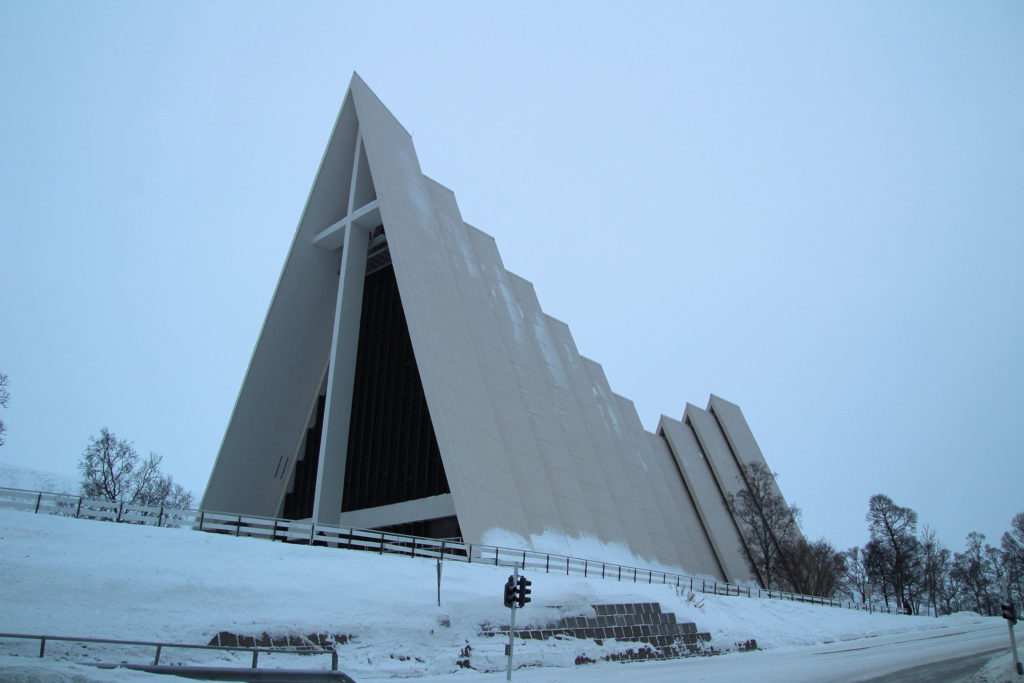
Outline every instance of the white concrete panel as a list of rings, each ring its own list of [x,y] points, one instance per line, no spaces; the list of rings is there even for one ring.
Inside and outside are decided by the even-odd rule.
[[[548,480],[548,487],[530,493],[528,498],[536,503],[541,496],[549,495],[562,526],[558,530],[569,536],[578,536],[595,526],[589,513],[574,509],[584,498],[577,478],[561,476],[561,472],[574,472],[575,468],[567,456],[567,445],[555,419],[553,397],[544,379],[538,356],[524,332],[524,314],[510,281],[510,275],[502,266],[493,239],[477,230],[468,227],[466,235],[470,252],[463,252],[464,257],[475,262],[477,278],[487,293],[492,317],[508,366],[506,378],[495,390],[503,394],[504,400],[494,402],[500,422],[507,422],[511,426],[527,426],[527,434],[517,437],[526,451],[534,455],[543,465],[538,471]],[[530,523],[531,528],[551,523],[537,515]],[[544,518],[550,514],[550,510],[544,506]],[[524,511],[528,517],[534,516],[533,510]]]
[[[540,411],[537,422],[544,425],[546,434],[557,434],[558,446],[546,452],[549,467],[571,471],[583,492],[580,509],[572,514],[595,520],[583,532],[606,542],[616,542],[631,547],[623,522],[623,511],[617,506],[613,493],[613,484],[602,467],[598,452],[582,413],[578,393],[589,391],[583,376],[569,377],[569,360],[564,356],[557,336],[568,330],[553,330],[549,324],[552,319],[543,314],[532,283],[509,272],[508,282],[522,312],[522,334],[536,361],[536,380],[544,389],[543,401],[531,398]]]
[[[680,549],[683,568],[689,572],[716,578],[725,581],[726,576],[718,559],[691,493],[682,477],[674,456],[664,436],[647,433],[652,455],[651,460],[661,475],[671,496],[672,506],[668,512],[674,516],[675,524],[670,524],[670,533]]]
[[[746,484],[737,462],[714,415],[691,404],[687,404],[684,415],[684,421],[691,426],[705,456],[711,471],[724,497],[733,496],[746,489]],[[731,515],[742,537],[741,523]]]
[[[758,463],[767,467],[764,457],[739,407],[733,403],[711,394],[707,410],[715,416],[719,423],[732,451],[736,456],[740,464],[747,464]]]
[[[345,234],[334,320],[331,356],[327,380],[324,425],[321,435],[313,511],[313,517],[318,523],[335,524],[341,511],[356,366],[369,234],[365,229],[350,224]]]
[[[332,132],[252,356],[200,507],[208,510],[267,516],[277,516],[327,365],[331,343],[338,278],[339,254],[313,246],[314,236],[346,215],[357,124],[352,98],[346,97]]]
[[[691,427],[675,420],[662,416],[659,425],[659,433],[665,436],[687,487],[693,497],[701,521],[707,531],[710,542],[720,565],[726,574],[726,580],[737,583],[756,580],[745,557],[745,547],[714,476]]]
[[[717,420],[711,413],[692,404],[687,404],[684,416],[684,422],[688,421],[692,426],[720,486],[725,493],[735,494],[745,487],[743,476],[726,440]]]
[[[739,466],[757,463],[771,471],[739,406],[712,394],[709,400],[708,411],[716,418],[727,441],[731,451]],[[773,478],[773,488],[775,494],[785,501],[784,495]],[[797,532],[799,538],[804,538],[798,527]]]
[[[341,513],[337,523],[346,527],[367,529],[447,517],[455,515],[455,510],[450,493],[425,498]]]
[[[615,393],[614,398],[618,406],[618,411],[622,418],[631,451],[622,453],[625,459],[642,478],[641,485],[642,506],[645,516],[652,520],[648,527],[663,562],[683,567],[684,558],[692,558],[695,551],[687,529],[681,522],[675,509],[675,504],[663,474],[651,449],[650,436],[643,428],[633,402]],[[670,538],[671,542],[666,544],[660,538]]]
[[[568,328],[564,323],[545,315],[544,321],[569,383],[569,391],[561,391],[563,428],[570,441],[570,452],[576,465],[580,481],[603,492],[590,497],[588,504],[595,518],[601,520],[595,530],[602,541],[623,544],[639,555],[641,551],[627,533],[626,522],[620,501],[611,494],[625,479],[611,476],[605,463],[614,457],[608,443],[607,426],[601,421],[591,382]]]
[[[382,217],[417,364],[463,535],[469,542],[479,542],[485,532],[496,526],[526,537],[529,531],[514,485],[509,460],[504,449],[461,304],[457,284],[439,233],[440,228],[426,180],[422,175],[409,134],[356,75],[350,87]]]
[[[626,427],[602,367],[593,360],[583,357],[582,363],[591,384],[591,394],[599,409],[607,433],[597,451],[602,460],[602,468],[608,473],[610,481],[618,483],[613,486],[613,499],[618,504],[620,516],[629,535],[629,545],[637,555],[673,564],[678,562],[678,552],[656,547],[650,536],[648,523],[657,524],[656,517],[642,514],[645,507],[644,497],[653,495],[644,480],[631,443],[627,439]],[[664,534],[663,522],[658,528]]]
[[[575,471],[579,468],[570,455],[570,439],[565,427],[574,407],[569,404],[565,395],[569,390],[568,381],[548,331],[543,322],[543,315],[531,283],[514,274],[506,272],[507,281],[521,312],[522,344],[531,366],[522,368],[528,377],[528,385],[536,391],[529,397],[531,410],[537,412],[537,422],[543,429],[542,439],[558,445],[546,453],[550,467]]]
[[[622,427],[623,437],[623,447],[620,453],[624,468],[630,473],[639,497],[639,504],[659,560],[665,563],[681,566],[686,539],[679,535],[678,529],[674,534],[669,530],[674,526],[670,516],[671,498],[663,479],[652,461],[646,432],[643,428],[633,402],[613,392],[611,398]],[[678,536],[678,542],[664,543],[663,538]]]
[[[522,429],[529,421],[520,401],[512,399],[516,378],[490,302],[484,293],[483,266],[475,252],[451,191],[427,178],[428,187],[439,221],[440,235],[445,247],[471,337],[474,351],[489,399],[489,407],[496,422],[505,456],[509,463],[514,486],[531,534],[542,535],[559,516],[551,487],[531,431]]]

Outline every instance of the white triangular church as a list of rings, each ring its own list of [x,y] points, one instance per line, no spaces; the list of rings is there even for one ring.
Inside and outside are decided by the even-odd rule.
[[[422,174],[410,135],[359,77],[354,74],[320,166],[257,343],[202,502],[203,510],[295,519],[483,543],[519,538],[526,548],[571,539],[623,546],[638,558],[733,582],[757,581],[725,497],[743,486],[741,464],[765,461],[739,407],[712,395],[706,410],[687,404],[681,421],[662,416],[656,434],[645,431],[631,401],[612,392],[600,364],[579,355],[567,325],[543,313],[532,284],[504,269],[493,238],[464,222],[451,191]]]

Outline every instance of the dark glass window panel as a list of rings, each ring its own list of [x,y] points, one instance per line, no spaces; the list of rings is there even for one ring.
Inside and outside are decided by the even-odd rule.
[[[365,279],[342,507],[343,512],[408,501],[450,492],[416,363],[393,268],[389,265],[368,275]]]
[[[281,516],[286,519],[303,519],[311,517],[313,510],[323,421],[325,406],[325,396],[318,396],[314,426],[308,429],[302,449],[305,455],[295,465],[295,479],[292,491],[286,495]]]

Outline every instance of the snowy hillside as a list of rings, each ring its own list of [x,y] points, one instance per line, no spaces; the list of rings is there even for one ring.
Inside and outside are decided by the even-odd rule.
[[[1,631],[206,644],[222,630],[241,635],[335,634],[351,637],[339,649],[342,669],[358,680],[453,673],[468,650],[472,668],[491,671],[504,668],[503,639],[480,635],[481,626],[507,624],[508,611],[500,604],[507,568],[445,561],[442,570],[442,607],[437,606],[436,563],[432,560],[279,543],[183,530],[110,523],[0,510],[0,604],[4,605]],[[763,648],[826,643],[865,636],[944,627],[980,620],[970,615],[938,619],[874,614],[784,602],[732,597],[678,595],[672,587],[588,579],[532,572],[534,602],[517,612],[517,627],[549,623],[561,617],[583,615],[596,603],[655,602],[712,635],[711,645],[722,650],[752,638]],[[523,642],[516,650],[517,664],[572,667],[580,653],[595,660],[621,649],[622,643],[554,639]],[[228,664],[230,656],[191,653],[166,657],[167,662]],[[94,658],[109,662],[110,654],[95,653]],[[34,647],[25,643],[18,652],[29,654]],[[301,666],[322,666],[304,657]],[[13,646],[7,643],[0,652],[10,654]],[[57,643],[46,650],[59,655]],[[289,662],[267,666],[299,666]]]
[[[0,463],[0,487],[78,495],[80,491],[80,484],[77,477],[21,467]]]

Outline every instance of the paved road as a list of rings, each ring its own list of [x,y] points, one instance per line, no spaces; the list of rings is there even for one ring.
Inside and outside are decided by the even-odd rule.
[[[910,634],[886,638],[878,644],[870,642],[875,639],[864,639],[865,649],[859,647],[843,648],[831,654],[836,666],[846,666],[852,675],[848,680],[858,680],[873,683],[888,683],[922,681],[961,681],[979,670],[993,657],[1009,651],[1009,640],[1005,622],[992,620],[992,623],[969,627],[943,629],[938,632]]]
[[[883,676],[870,679],[867,683],[930,683],[936,681],[960,681],[965,680],[980,670],[993,657],[1007,651],[1007,646],[986,652],[946,660],[942,660],[905,669]]]
[[[992,619],[985,623],[932,629],[817,646],[784,648],[748,653],[735,653],[717,657],[688,659],[671,662],[636,663],[625,665],[605,663],[577,667],[573,669],[521,669],[514,673],[513,680],[526,683],[628,681],[632,683],[649,683],[664,681],[725,681],[834,682],[943,681],[962,680],[981,668],[989,659],[1009,651],[1009,641],[1005,621]],[[436,682],[504,681],[504,673],[473,675],[467,671],[455,675],[424,679]]]

